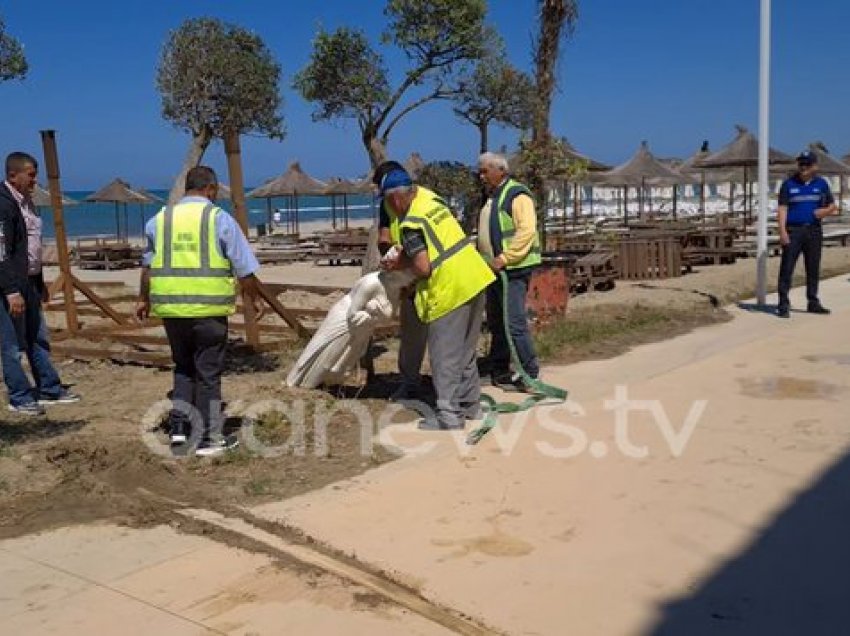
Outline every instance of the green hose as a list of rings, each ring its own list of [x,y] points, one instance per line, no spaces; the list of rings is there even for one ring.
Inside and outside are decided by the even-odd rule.
[[[497,423],[499,414],[523,412],[530,409],[546,400],[553,400],[552,404],[565,402],[568,394],[567,390],[545,383],[537,379],[530,377],[522,366],[509,330],[508,287],[508,279],[504,271],[500,271],[499,275],[502,286],[502,302],[503,322],[506,339],[509,345],[511,360],[520,377],[528,388],[530,394],[522,403],[498,402],[490,395],[482,394],[480,400],[486,415],[482,425],[470,433],[465,441],[469,445],[477,444]]]

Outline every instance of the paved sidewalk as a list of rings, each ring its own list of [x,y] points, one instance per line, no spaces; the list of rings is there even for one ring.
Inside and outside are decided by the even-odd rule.
[[[850,285],[843,277],[823,284],[823,301],[837,311],[830,318],[796,314],[790,322],[737,310],[735,320],[669,341],[642,347],[616,359],[547,370],[547,379],[571,389],[571,405],[540,408],[513,422],[506,418],[476,447],[465,447],[462,436],[419,432],[402,424],[386,431],[396,444],[430,451],[300,498],[260,507],[253,513],[295,525],[316,538],[383,569],[435,602],[468,614],[510,634],[841,634],[850,620],[845,596],[850,586],[850,498],[850,417]],[[413,612],[377,600],[367,589],[327,576],[299,574],[269,558],[164,527],[140,530],[98,525],[71,528],[0,542],[0,612],[3,634],[240,634],[442,634],[451,632]],[[623,417],[610,409],[619,385],[651,411],[630,412],[625,438]],[[689,413],[693,431],[682,429]]]
[[[286,634],[438,635],[450,633],[416,615],[389,605],[376,604],[363,589],[329,577],[296,574],[277,565],[268,557],[251,553],[202,538],[180,534],[168,527],[141,530],[99,525],[64,529],[0,543],[0,633],[11,635],[60,634],[64,636],[118,635],[165,636],[224,634],[247,636]]]
[[[471,451],[447,433],[414,433],[401,426],[391,430],[394,440],[411,448],[427,440],[439,445],[423,457],[399,461],[339,486],[256,510],[271,519],[281,519],[364,560],[418,581],[427,596],[483,619],[512,634],[576,634],[711,633],[721,627],[724,634],[840,633],[850,617],[845,598],[850,580],[826,576],[831,559],[850,568],[848,502],[832,488],[822,507],[823,528],[796,513],[808,490],[823,494],[833,471],[843,471],[850,442],[850,285],[844,277],[823,283],[823,301],[836,311],[830,318],[797,313],[787,322],[762,313],[735,310],[735,320],[665,342],[641,347],[619,358],[546,371],[546,379],[570,389],[574,405],[539,409],[512,424],[506,419]],[[646,447],[647,456],[636,460],[616,438],[617,417],[605,404],[616,396],[616,385],[624,385],[632,399],[655,400],[657,418],[646,411],[629,416],[630,443]],[[765,553],[764,542],[785,535],[817,545],[819,536],[827,541],[826,557],[810,564],[803,555],[811,548],[796,545]],[[695,427],[679,458],[661,431],[666,414],[673,440],[693,408]],[[830,526],[840,528],[846,540],[828,542]],[[750,565],[758,554],[764,575]],[[723,584],[718,590],[711,585],[717,576]]]

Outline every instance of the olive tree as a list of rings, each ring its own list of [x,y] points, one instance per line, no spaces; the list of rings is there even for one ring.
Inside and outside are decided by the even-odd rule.
[[[182,195],[187,171],[199,164],[212,139],[223,137],[226,132],[253,133],[281,140],[285,133],[280,109],[282,105],[280,91],[281,67],[261,38],[241,27],[209,18],[189,19],[170,34],[163,48],[156,77],[157,88],[161,94],[163,117],[192,136],[191,143],[181,171],[174,183],[169,199],[173,203]]]
[[[21,43],[11,35],[6,32],[5,24],[2,18],[0,18],[0,81],[7,81],[15,79],[23,79],[26,75],[28,71],[28,64]]]
[[[517,69],[500,57],[489,56],[476,65],[474,71],[461,83],[459,92],[455,99],[454,111],[457,116],[475,126],[480,135],[480,149],[482,153],[488,150],[489,128],[492,123],[521,130],[530,128],[536,100],[534,84],[529,75]]]
[[[484,51],[488,31],[485,26],[486,0],[388,0],[384,10],[388,23],[381,42],[401,50],[409,63],[397,85],[392,82],[382,56],[371,44],[363,31],[342,26],[331,32],[320,30],[315,39],[310,61],[295,77],[294,86],[306,100],[315,104],[313,119],[317,121],[343,119],[356,120],[363,144],[373,167],[385,160],[390,134],[403,118],[426,103],[451,97],[457,93],[457,79],[466,63],[479,59]]]

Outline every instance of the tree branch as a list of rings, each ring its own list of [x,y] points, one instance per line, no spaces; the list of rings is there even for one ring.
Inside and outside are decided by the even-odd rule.
[[[459,92],[455,90],[445,90],[442,86],[438,86],[432,93],[426,95],[406,106],[397,113],[387,125],[382,134],[382,139],[386,141],[390,133],[403,117],[417,108],[430,101],[449,98]]]

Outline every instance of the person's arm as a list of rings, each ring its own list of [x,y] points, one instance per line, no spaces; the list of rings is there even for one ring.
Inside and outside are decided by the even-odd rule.
[[[155,253],[156,216],[148,221],[145,227],[145,232],[146,246],[142,256],[142,268],[140,276],[139,293],[136,305],[135,313],[138,320],[143,321],[149,317],[151,308],[150,295],[150,269]]]
[[[826,180],[823,180],[825,191],[822,201],[822,206],[815,211],[815,217],[820,220],[829,216],[838,215],[839,211],[828,183]]]
[[[22,293],[22,285],[15,261],[16,245],[16,236],[17,230],[14,217],[5,207],[0,212],[0,225],[3,235],[3,243],[0,247],[0,290],[6,298],[9,308],[9,313],[14,317],[22,315],[25,309],[25,305]]]
[[[256,275],[261,266],[252,250],[247,238],[234,218],[229,214],[222,211],[217,216],[216,223],[218,239],[224,256],[230,261],[234,272],[239,281],[240,289],[243,296],[243,302],[250,302],[254,307],[258,316],[262,314],[263,307],[260,298],[260,282]]]
[[[513,199],[511,210],[515,228],[515,233],[505,251],[494,259],[490,266],[496,271],[508,265],[514,265],[524,260],[533,246],[537,229],[537,219],[533,201],[531,197],[525,194],[520,194]]]
[[[781,186],[778,200],[778,204],[777,216],[779,236],[781,245],[786,246],[791,242],[787,232],[787,219],[789,199],[788,185],[785,181]]]
[[[390,229],[391,220],[385,206],[384,202],[381,202],[379,212],[379,223],[378,246],[379,251],[382,257],[386,254],[393,245],[393,242]]]
[[[394,270],[397,269],[411,269],[417,278],[426,278],[430,276],[431,272],[431,264],[428,256],[427,245],[422,231],[417,229],[411,229],[407,228],[402,231],[402,250],[398,258],[391,262],[386,264],[386,269]]]

